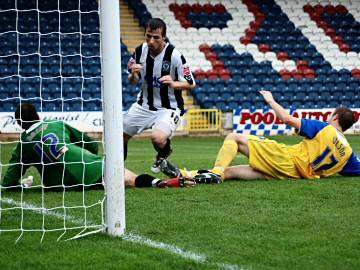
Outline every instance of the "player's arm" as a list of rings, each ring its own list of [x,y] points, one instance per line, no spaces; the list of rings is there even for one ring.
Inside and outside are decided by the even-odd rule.
[[[141,70],[143,67],[144,66],[136,62],[136,56],[134,52],[132,56],[129,60],[127,65],[128,67],[128,74],[129,72],[128,78],[129,82],[134,85],[138,83],[140,79],[140,74]]]
[[[360,176],[360,158],[354,153],[353,152],[348,161],[342,170],[342,171],[338,173],[343,176]]]
[[[21,163],[20,154],[20,150],[21,148],[20,143],[18,143],[12,154],[12,156],[10,160],[9,159],[9,164],[10,164],[5,174],[2,182],[1,185],[5,187],[13,186],[17,186],[19,184],[19,180],[23,174],[25,174],[26,171],[29,166],[22,164]]]
[[[140,72],[143,67],[143,65],[134,63],[132,67],[129,76],[128,74],[128,79],[130,83],[134,85],[138,83],[140,79]]]
[[[67,129],[69,130],[71,135],[70,138],[71,142],[72,142],[76,143],[74,144],[85,149],[89,151],[94,154],[97,154],[98,152],[98,143],[96,142],[85,133],[78,130],[74,128],[69,125],[66,125]]]
[[[196,85],[195,80],[192,73],[190,68],[186,61],[186,60],[182,54],[178,55],[177,57],[175,51],[172,57],[172,63],[175,67],[175,74],[176,78],[174,79],[169,75],[162,76],[160,79],[160,82],[168,85],[172,88],[182,90],[189,90],[194,89]]]
[[[168,84],[171,88],[183,90],[190,90],[195,88],[195,83],[191,84],[189,82],[185,81],[174,81],[171,77],[170,75],[166,75],[162,77],[161,76],[160,81],[161,83]]]
[[[278,118],[286,124],[291,126],[298,130],[300,130],[301,124],[301,119],[294,117],[279,104],[275,101],[271,92],[263,90],[259,93],[263,96],[265,100],[269,105],[275,112]]]

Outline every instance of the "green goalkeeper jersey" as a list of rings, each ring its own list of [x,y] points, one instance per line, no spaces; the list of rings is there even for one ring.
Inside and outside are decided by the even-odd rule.
[[[15,186],[19,184],[19,179],[26,171],[31,166],[35,166],[42,177],[42,184],[46,186],[54,186],[63,185],[67,186],[81,184],[92,184],[101,179],[103,170],[103,158],[97,155],[98,149],[98,144],[85,134],[61,121],[42,121],[33,125],[21,134],[21,140],[16,147],[9,162],[9,166],[2,182],[2,186]]]

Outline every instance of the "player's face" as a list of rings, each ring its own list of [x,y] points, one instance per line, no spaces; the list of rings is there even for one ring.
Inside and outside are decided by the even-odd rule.
[[[155,30],[151,30],[150,28],[147,28],[145,34],[145,36],[146,42],[150,50],[150,53],[154,56],[155,56],[161,52],[165,45],[165,39],[162,35],[162,30],[163,29],[159,28]]]

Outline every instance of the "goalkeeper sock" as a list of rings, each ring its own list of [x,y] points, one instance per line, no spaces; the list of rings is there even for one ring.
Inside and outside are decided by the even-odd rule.
[[[217,158],[214,165],[214,173],[218,173],[222,171],[222,175],[224,170],[224,169],[230,165],[232,161],[235,157],[238,151],[238,145],[235,140],[225,140],[221,148],[218,153]]]
[[[135,187],[157,187],[157,186],[161,181],[161,180],[150,175],[146,174],[142,174],[138,176],[137,176],[135,180]]]

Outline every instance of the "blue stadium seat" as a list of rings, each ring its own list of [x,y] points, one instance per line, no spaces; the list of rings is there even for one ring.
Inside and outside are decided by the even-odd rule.
[[[62,105],[61,100],[60,100],[56,99],[58,100],[43,101],[43,110],[46,111],[62,111]]]
[[[224,102],[219,102],[216,104],[216,108],[224,112],[228,111],[229,109],[228,105]]]
[[[7,89],[3,90],[0,90],[0,100],[2,100],[2,101],[6,99],[8,99],[8,93]]]
[[[14,112],[16,108],[16,104],[12,101],[6,101],[2,102],[2,110],[6,112]]]
[[[331,93],[331,100],[340,101],[342,98],[342,92],[340,91],[334,91],[332,92]]]

